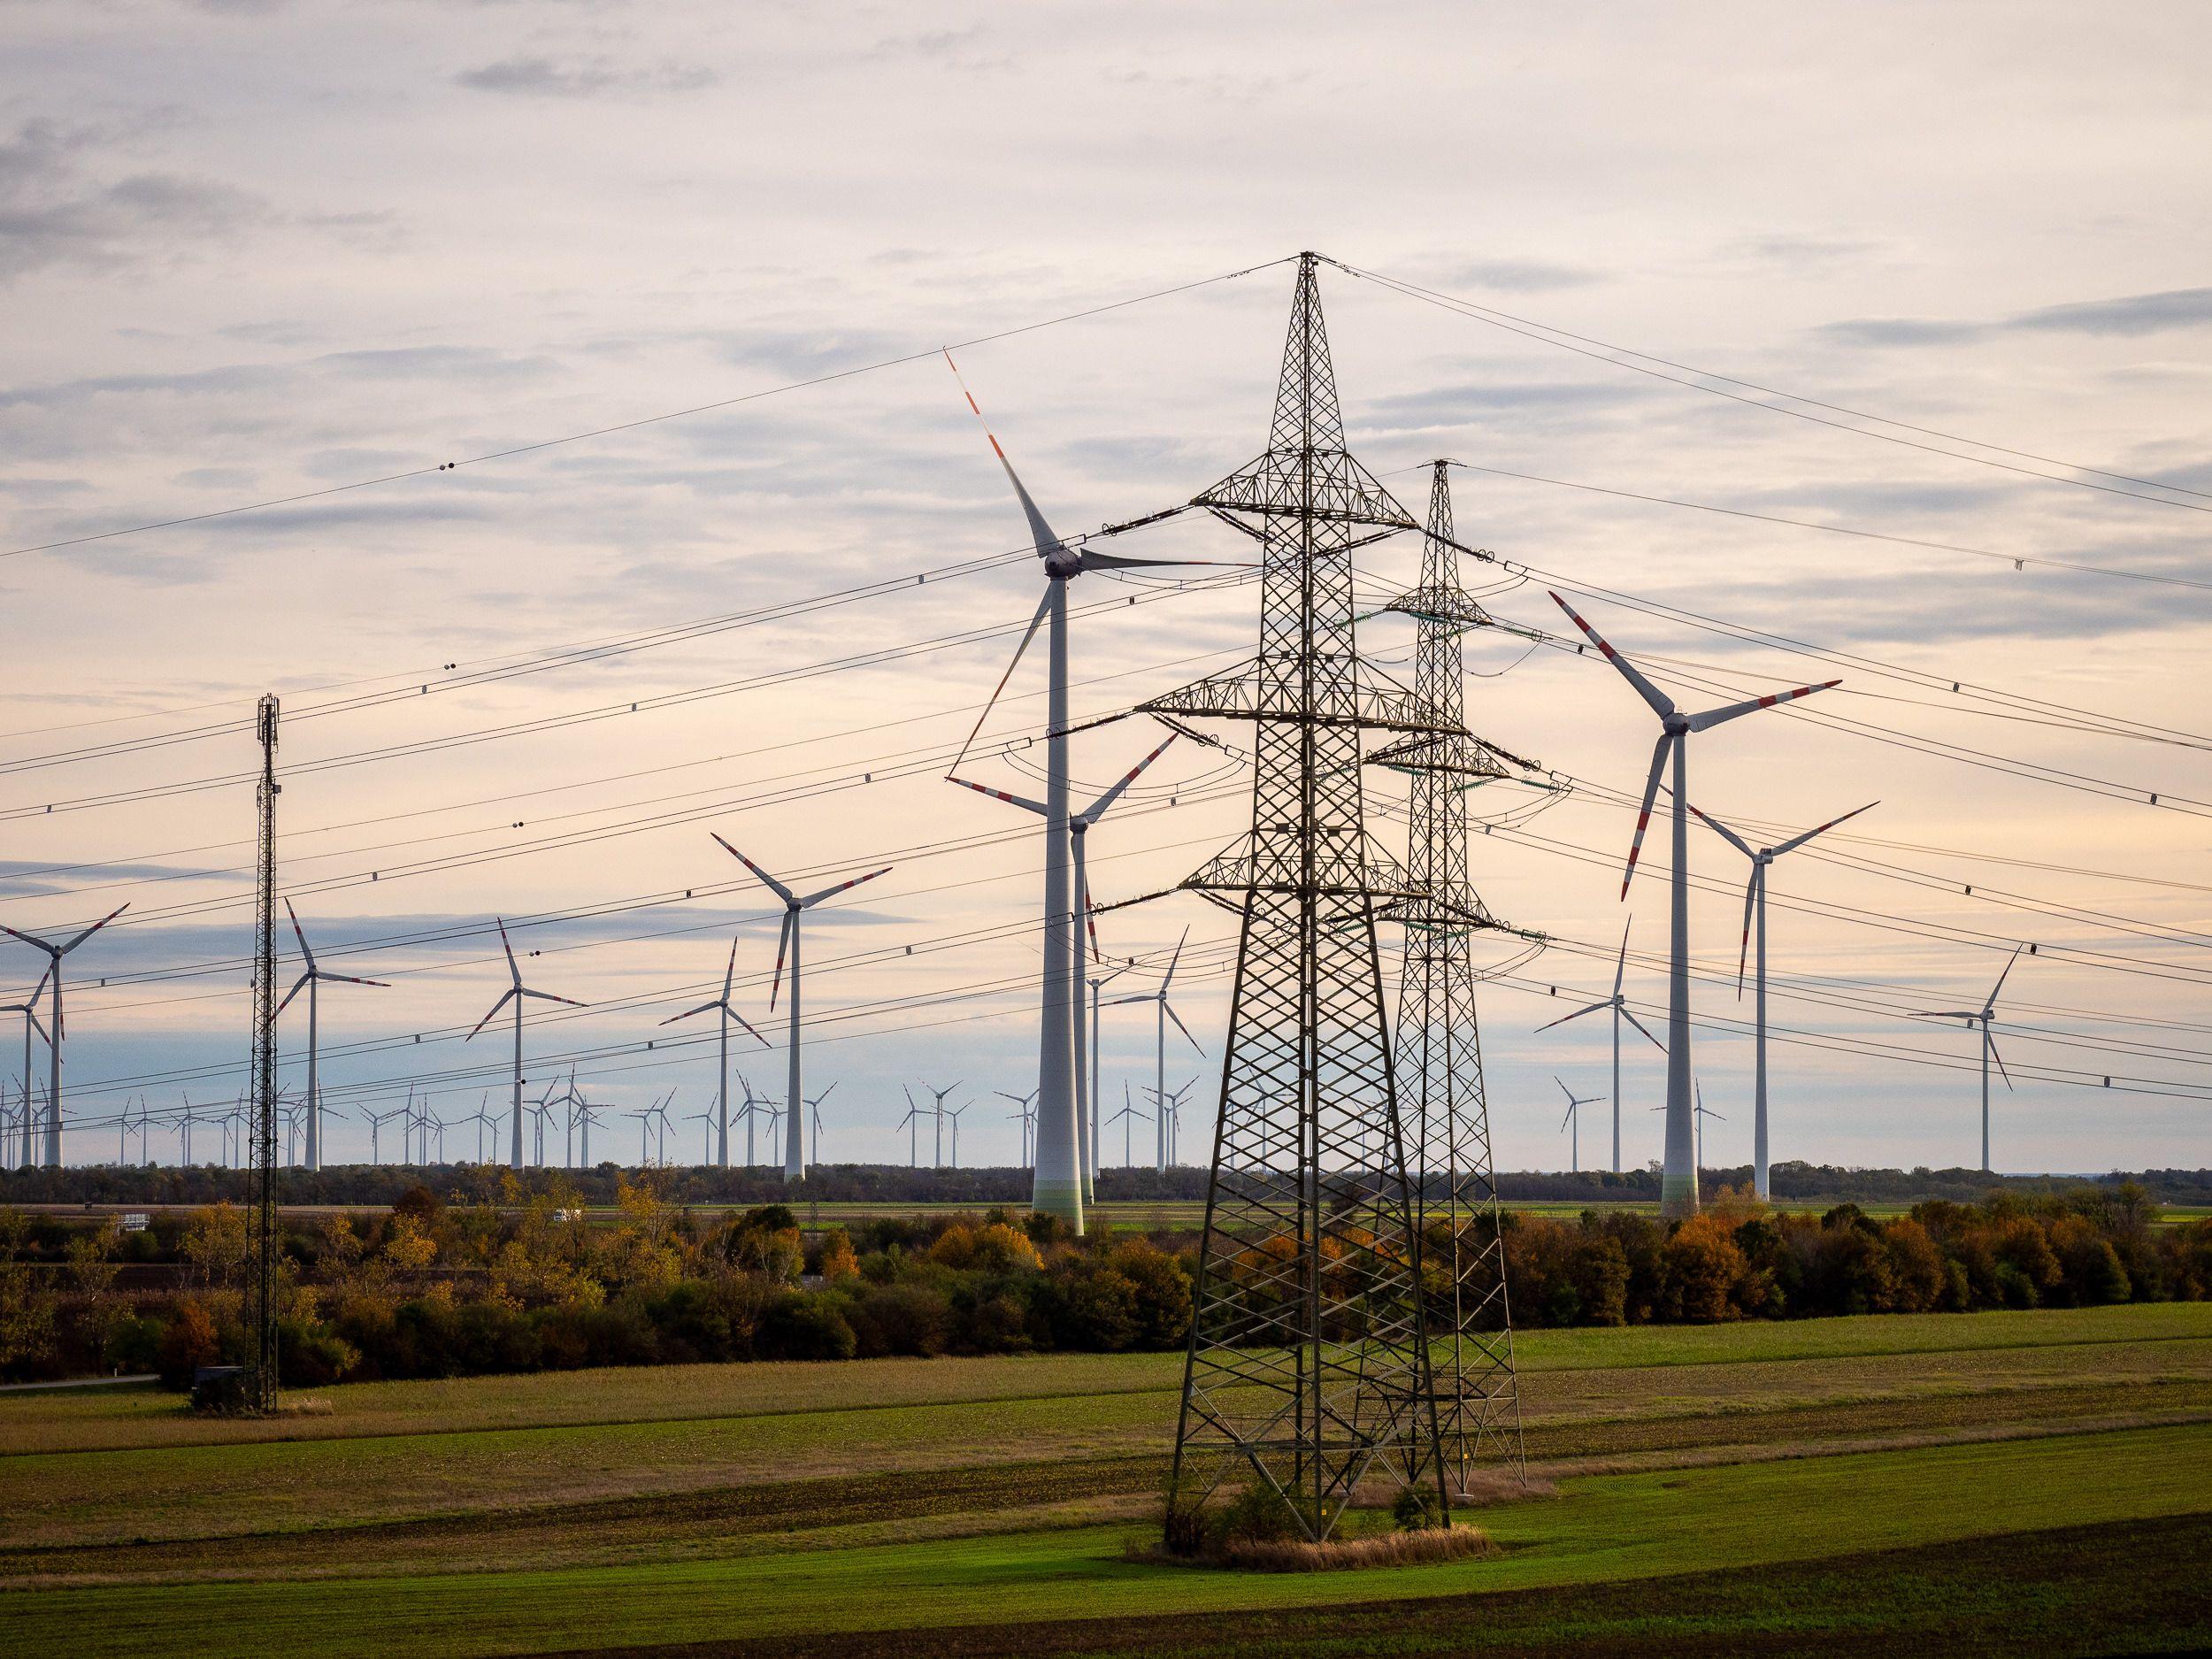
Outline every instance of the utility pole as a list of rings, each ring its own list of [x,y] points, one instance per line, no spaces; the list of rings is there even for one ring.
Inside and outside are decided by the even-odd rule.
[[[262,772],[257,793],[258,827],[256,950],[253,982],[251,1177],[252,1204],[248,1324],[256,1341],[249,1377],[250,1402],[257,1412],[273,1411],[277,1402],[279,1365],[276,1319],[278,1228],[275,1193],[276,1156],[274,876],[276,797],[280,790],[274,773],[280,703],[274,695],[264,695],[258,704],[257,729],[262,749]]]

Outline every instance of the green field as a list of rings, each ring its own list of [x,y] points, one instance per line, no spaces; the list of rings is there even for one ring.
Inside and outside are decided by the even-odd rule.
[[[764,1652],[1449,1652],[1494,1607],[1522,1652],[1701,1651],[1724,1632],[1757,1632],[1756,1652],[1847,1651],[1854,1633],[1972,1650],[1984,1624],[2036,1651],[2147,1651],[2212,1642],[2212,1605],[2196,1571],[2212,1516],[2212,1306],[2159,1304],[2084,1310],[1530,1333],[1519,1345],[1532,1493],[1474,1510],[1499,1553],[1442,1564],[1306,1577],[1230,1574],[1129,1560],[1124,1544],[1149,1532],[1176,1405],[1177,1356],[1096,1356],[668,1368],[329,1388],[311,1412],[265,1423],[200,1422],[145,1390],[37,1394],[0,1399],[0,1618],[14,1651],[102,1655],[587,1652],[759,1640]],[[1970,1540],[2025,1539],[1969,1572]],[[1389,1647],[1358,1605],[1390,1601]]]

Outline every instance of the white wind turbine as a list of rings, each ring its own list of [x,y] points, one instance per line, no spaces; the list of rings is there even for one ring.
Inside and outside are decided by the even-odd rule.
[[[59,944],[1,924],[0,930],[46,953],[50,962],[43,981],[50,987],[47,1026],[50,1062],[44,1163],[50,1167],[59,1167],[62,1162],[62,1134],[61,1045],[65,1035],[62,990],[62,959],[128,908],[127,902]]]
[[[1624,992],[1625,951],[1632,919],[1624,926],[1612,995],[1609,998],[1586,1005],[1535,1029],[1539,1033],[1588,1014],[1605,1010],[1612,1010],[1612,1070],[1613,1093],[1611,1097],[1612,1171],[1617,1174],[1622,1169],[1620,1027],[1624,1019],[1647,1037],[1663,1056],[1667,1049],[1627,1008]]]
[[[1180,1114],[1189,1093],[1196,1085],[1198,1079],[1193,1078],[1179,1088],[1169,1092],[1163,1101],[1155,1090],[1146,1091],[1155,1101],[1165,1121],[1166,1154],[1168,1166],[1174,1167],[1178,1160],[1178,1139]]]
[[[1568,1109],[1562,1124],[1563,1130],[1571,1130],[1571,1172],[1579,1173],[1578,1141],[1579,1110],[1582,1105],[1602,1102],[1606,1096],[1578,1097],[1555,1074],[1555,1079],[1568,1101]]]
[[[821,1167],[821,1151],[820,1145],[822,1125],[820,1107],[839,1085],[833,1080],[829,1086],[806,1102],[810,1125],[812,1153],[810,1162],[810,1166],[818,1168]]]
[[[1978,1026],[1981,1041],[1981,1171],[1985,1173],[1991,1171],[1990,1141],[1990,1064],[1993,1058],[2009,1090],[2014,1087],[1994,1043],[1992,1025],[1998,995],[2012,965],[2017,961],[2021,948],[2016,946],[1981,1010],[1938,1011],[1919,1017],[1936,1018],[1959,1018]]]
[[[935,1160],[933,1167],[944,1168],[943,1125],[948,1111],[945,1102],[949,1096],[962,1085],[962,1080],[956,1080],[955,1084],[940,1088],[924,1080],[924,1090],[932,1095],[933,1100],[933,1113],[935,1124]]]
[[[1743,937],[1740,944],[1739,995],[1740,998],[1755,909],[1757,947],[1755,1003],[1755,1194],[1762,1203],[1769,1199],[1769,1129],[1767,1046],[1767,966],[1766,870],[1778,857],[1798,849],[1827,831],[1879,803],[1876,801],[1774,846],[1754,849],[1741,837],[1707,813],[1692,805],[1691,810],[1752,862],[1746,894]]]
[[[587,1004],[525,986],[502,918],[495,918],[511,972],[511,986],[493,1005],[467,1039],[472,1041],[511,1001],[513,1005],[513,1060],[511,1153],[511,1166],[518,1170],[524,1167],[523,1143],[523,1004],[526,999],[532,998],[582,1008]]]
[[[785,1101],[793,1104],[787,1121],[783,1166],[786,1181],[803,1179],[805,1165],[803,1142],[801,1016],[802,982],[801,918],[803,911],[829,898],[886,874],[893,866],[886,866],[802,897],[742,854],[719,834],[711,833],[713,839],[782,899],[785,908],[771,1002],[772,1013],[780,987],[783,964],[787,949],[791,962],[793,990],[787,1018],[787,1082]]]
[[[1695,1125],[1694,1144],[1697,1164],[1701,1171],[1705,1167],[1702,1148],[1702,1125],[1705,1119],[1709,1118],[1718,1121],[1727,1121],[1724,1116],[1702,1106],[1701,1089],[1701,1079],[1694,1081],[1695,1103],[1693,1114]],[[1655,1112],[1664,1108],[1653,1108]]]
[[[388,988],[387,982],[334,973],[319,968],[289,898],[285,904],[305,963],[305,970],[276,1009],[279,1015],[303,987],[308,991],[308,1064],[306,1110],[305,1167],[311,1171],[321,1170],[323,1155],[322,1102],[319,1081],[319,987],[321,982],[348,983]]]
[[[42,974],[41,979],[22,1002],[0,1007],[0,1012],[22,1014],[24,1020],[24,1037],[20,1128],[21,1155],[19,1167],[30,1167],[36,1162],[35,1142],[35,1115],[34,1110],[32,1071],[34,1032],[51,1045],[50,1036],[37,1017],[36,1003],[46,985],[46,974]],[[50,963],[46,973],[53,972]]]
[[[765,1116],[770,1119],[772,1134],[778,1104],[772,1098],[756,1094],[751,1088],[749,1079],[740,1072],[738,1080],[744,1096],[740,1115],[744,1118],[746,1126],[746,1168],[757,1167],[755,1125],[757,1118]]]
[[[733,1019],[764,1048],[771,1046],[733,1006],[731,1000],[737,941],[733,937],[720,997],[661,1022],[664,1027],[709,1011],[719,1011],[718,1032],[718,1091],[716,1111],[717,1134],[712,1161],[726,1170],[729,1165],[728,1125],[728,1087],[729,1074],[728,1047],[730,1021]],[[795,964],[795,1016],[797,1004]]]
[[[1604,640],[1555,592],[1551,596],[1660,718],[1663,730],[1656,743],[1628,858],[1622,892],[1624,900],[1663,775],[1671,757],[1671,885],[1667,1100],[1661,1208],[1663,1217],[1680,1217],[1694,1213],[1699,1202],[1692,1094],[1688,926],[1689,879],[1686,796],[1686,738],[1752,712],[1834,687],[1839,680],[1792,689],[1687,715]]]
[[[1046,841],[1040,1038],[1040,1097],[1033,1179],[1033,1209],[1055,1217],[1081,1234],[1087,1126],[1078,1119],[1073,1049],[1080,972],[1079,949],[1072,937],[1078,913],[1071,894],[1071,843],[1069,803],[1067,586],[1084,572],[1190,563],[1110,555],[1067,544],[1049,527],[962,380],[962,388],[1016,495],[1047,578],[1046,590],[1005,672],[967,740],[971,744],[1041,625],[1048,628],[1047,785],[1043,810]]]
[[[1174,950],[1159,987],[1154,991],[1114,999],[1110,1005],[1151,1002],[1156,1006],[1156,1094],[1164,1095],[1164,1029],[1171,1020],[1202,1056],[1205,1051],[1175,1012],[1169,1000],[1169,991],[1188,933],[1187,926]],[[1165,1114],[1162,1114],[1156,1126],[1156,1169],[1164,1172],[1167,1166]]]
[[[1125,1080],[1125,1103],[1123,1109],[1107,1120],[1108,1127],[1114,1121],[1123,1121],[1125,1129],[1125,1169],[1133,1168],[1133,1125],[1135,1119],[1150,1118],[1134,1104],[1127,1084]]]
[[[1087,985],[1090,997],[1087,1033],[1088,1071],[1087,1097],[1090,1104],[1087,1118],[1090,1156],[1086,1173],[1093,1183],[1098,1172],[1101,1092],[1101,999],[1103,987],[1136,964],[1124,962],[1101,973],[1087,973],[1079,987],[1079,999],[1082,987]],[[1099,952],[1094,921],[1087,914],[1085,921],[1090,941],[1093,965],[1102,965],[1105,960]],[[1079,1007],[1077,1018],[1082,1019]]]
[[[908,1114],[895,1127],[905,1126],[910,1128],[910,1168],[918,1169],[918,1123],[925,1112],[915,1102],[910,1089],[902,1085],[909,1107]]]
[[[995,1091],[999,1096],[1015,1103],[1017,1110],[1008,1116],[1019,1121],[1022,1138],[1022,1164],[1028,1165],[1032,1158],[1032,1135],[1035,1117],[1032,1103],[1037,1097],[1038,1091],[1033,1090],[1027,1094],[1018,1095],[1006,1091]]]
[[[1069,983],[1078,990],[1071,1007],[1071,1066],[1078,1138],[1078,1156],[1084,1177],[1084,1198],[1088,1202],[1098,1158],[1094,1141],[1098,1127],[1098,1111],[1087,1056],[1087,1043],[1079,989],[1085,982],[1083,928],[1078,926],[1066,929]],[[1072,914],[1080,919],[1088,918],[1088,901],[1086,859],[1086,835],[1129,787],[1176,739],[1173,732],[1081,811],[1066,815],[1067,831],[1072,858]],[[1045,818],[1051,816],[1047,804],[948,773],[949,780]]]

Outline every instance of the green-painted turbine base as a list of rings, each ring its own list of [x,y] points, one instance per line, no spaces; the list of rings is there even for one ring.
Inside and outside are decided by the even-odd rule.
[[[1667,1171],[1663,1177],[1661,1216],[1667,1219],[1686,1218],[1696,1214],[1700,1206],[1696,1178]]]

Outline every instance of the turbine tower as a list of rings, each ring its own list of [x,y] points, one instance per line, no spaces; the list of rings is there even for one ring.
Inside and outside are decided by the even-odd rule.
[[[1040,1092],[1032,1206],[1081,1233],[1087,1125],[1078,1119],[1073,1052],[1080,979],[1079,945],[1074,937],[1077,914],[1071,893],[1071,841],[1069,807],[1067,583],[1089,571],[1177,565],[1186,561],[1133,558],[1069,545],[1054,533],[1019,478],[962,380],[961,388],[1014,490],[1047,579],[1046,590],[1001,680],[947,776],[955,772],[1039,629],[1048,624],[1047,787],[1042,813],[1046,836],[1040,1038]],[[949,351],[945,360],[960,380]]]
[[[1421,526],[1348,450],[1317,284],[1317,255],[1302,254],[1266,451],[1185,504],[1243,530],[1261,549],[1259,651],[1252,660],[1141,705],[1143,713],[1252,722],[1254,783],[1251,829],[1183,883],[1239,918],[1238,960],[1168,1506],[1171,1535],[1229,1479],[1255,1478],[1279,1493],[1305,1538],[1325,1540],[1362,1480],[1384,1478],[1448,1510],[1450,1502],[1437,1423],[1410,1154],[1402,1123],[1376,928],[1392,905],[1427,895],[1366,831],[1361,732],[1434,733],[1452,728],[1430,706],[1359,662],[1351,554],[1360,546]]]
[[[803,911],[829,898],[886,874],[892,866],[886,866],[802,897],[736,849],[717,833],[712,838],[736,858],[784,902],[785,910],[771,1002],[772,1013],[780,990],[783,963],[787,949],[792,969],[793,994],[787,1014],[787,1068],[786,1139],[783,1165],[786,1181],[803,1180],[805,1171],[802,1078],[802,986],[801,918]]]
[[[1690,715],[1685,714],[1555,592],[1552,598],[1660,718],[1663,729],[1655,745],[1624,878],[1622,897],[1625,899],[1663,773],[1671,757],[1671,888],[1667,1102],[1661,1209],[1663,1218],[1679,1218],[1695,1213],[1700,1201],[1695,1165],[1690,1034],[1688,926],[1689,882],[1686,795],[1686,738],[1753,712],[1834,687],[1839,680],[1797,687]]]
[[[347,983],[388,988],[387,982],[333,973],[319,968],[291,902],[288,898],[285,905],[305,962],[305,970],[275,1010],[279,1016],[303,987],[308,991],[308,1075],[307,1079],[305,1167],[311,1171],[322,1169],[322,1105],[319,1080],[319,987],[321,982]]]
[[[1983,1173],[1991,1173],[1990,1137],[1990,1064],[1993,1058],[2009,1090],[2014,1087],[1994,1042],[1992,1026],[1998,994],[2021,951],[2017,946],[1980,1010],[1950,1010],[1926,1014],[1919,1017],[1939,1018],[1958,1018],[1978,1026],[1981,1039],[1981,1169]]]
[[[1620,1027],[1624,1019],[1648,1039],[1663,1056],[1667,1049],[1627,1008],[1623,987],[1624,977],[1625,952],[1632,917],[1624,926],[1612,995],[1609,998],[1586,1005],[1535,1029],[1539,1033],[1602,1009],[1612,1010],[1612,1071],[1613,1093],[1611,1097],[1612,1171],[1617,1175],[1622,1171]]]
[[[1066,929],[1069,982],[1075,989],[1070,1018],[1071,1065],[1084,1200],[1090,1202],[1098,1158],[1094,1142],[1098,1129],[1097,1105],[1093,1097],[1093,1079],[1087,1073],[1087,1037],[1080,991],[1085,982],[1083,928]],[[1087,833],[1130,786],[1176,739],[1173,732],[1079,813],[1069,813],[1066,822],[1072,857],[1074,916],[1087,918],[1088,901],[1085,852]],[[1048,819],[1048,804],[949,774],[949,780]]]
[[[1578,1097],[1555,1074],[1555,1079],[1568,1101],[1568,1109],[1561,1126],[1563,1130],[1571,1130],[1571,1172],[1579,1173],[1578,1151],[1578,1111],[1581,1105],[1601,1102],[1605,1096]]]
[[[511,1002],[513,1006],[513,1064],[511,1114],[511,1166],[518,1170],[524,1168],[523,1137],[523,1005],[526,999],[534,998],[580,1008],[587,1004],[525,986],[502,919],[495,918],[511,972],[511,985],[469,1034],[471,1041]]]
[[[1875,805],[1876,801],[1774,846],[1755,849],[1730,828],[1693,805],[1691,810],[1752,862],[1746,894],[1743,938],[1740,944],[1739,997],[1741,994],[1755,909],[1757,941],[1755,1002],[1755,1194],[1761,1203],[1769,1201],[1769,1115],[1768,1111],[1766,871],[1777,858],[1801,847],[1821,834]]]
[[[49,987],[49,1015],[46,1025],[50,1064],[43,1162],[49,1167],[59,1167],[62,1163],[62,1101],[61,1077],[64,1025],[62,986],[62,959],[128,908],[127,902],[59,944],[0,924],[1,931],[46,953],[50,963],[42,981]]]
[[[731,1000],[737,941],[733,937],[720,997],[660,1022],[664,1027],[709,1011],[718,1011],[718,1090],[716,1115],[717,1130],[713,1158],[719,1168],[729,1168],[728,1121],[728,1047],[730,1021],[733,1019],[765,1048],[771,1046],[733,1006]],[[795,986],[795,1010],[797,1001]]]

